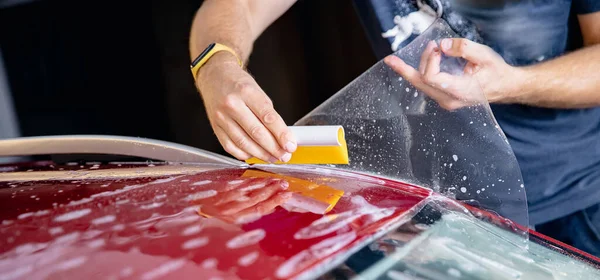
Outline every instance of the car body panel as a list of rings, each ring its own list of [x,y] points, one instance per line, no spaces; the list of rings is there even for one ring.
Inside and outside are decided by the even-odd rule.
[[[402,258],[392,258],[399,252],[427,247],[427,243],[419,244],[418,236],[428,233],[426,226],[400,238],[402,227],[439,223],[435,215],[424,215],[432,205],[446,212],[463,214],[510,233],[513,224],[490,212],[446,198],[426,188],[333,168],[309,166],[276,166],[236,167],[216,164],[74,163],[35,162],[0,166],[0,275],[5,279],[241,279],[324,279],[360,277],[364,275],[383,275],[377,279],[393,279],[394,265],[386,272],[377,270],[383,261],[401,263]],[[530,230],[530,241],[547,252],[558,253],[595,273],[600,266],[600,259]],[[292,208],[287,203],[293,195],[321,189],[320,194],[311,198],[335,203],[327,213],[317,213],[323,209],[296,203]],[[369,269],[340,276],[350,262],[357,261]],[[365,250],[378,253],[387,252],[388,258],[368,260],[364,255]],[[419,257],[405,258],[404,263],[418,262]],[[411,279],[412,271],[406,271],[405,279]],[[522,236],[515,234],[513,240],[522,240]],[[448,269],[450,277],[457,271]],[[465,232],[465,239],[474,237]],[[515,251],[524,249],[517,244]],[[493,239],[494,233],[485,236]],[[505,242],[506,238],[493,241]]]
[[[308,179],[318,177],[345,192],[333,209],[325,215],[287,210],[282,207],[267,209],[251,208],[248,213],[265,212],[247,217],[229,213],[208,218],[198,214],[201,199],[213,199],[211,203],[225,199],[233,192],[238,191],[247,196],[259,195],[279,180],[277,176],[260,178],[243,176],[247,169],[209,166],[178,166],[182,174],[167,173],[163,175],[152,170],[170,170],[170,166],[101,165],[75,165],[59,166],[39,163],[26,169],[23,175],[39,172],[67,171],[63,179],[14,181],[2,180],[0,192],[1,209],[0,242],[1,254],[0,275],[12,275],[16,279],[52,279],[72,275],[82,278],[103,279],[111,277],[198,279],[198,275],[231,279],[272,279],[314,275],[314,271],[330,268],[349,254],[411,216],[430,192],[414,186],[345,173],[320,175],[316,172],[304,172]],[[9,175],[25,167],[5,168],[1,175]],[[115,175],[117,170],[139,175],[132,178]],[[273,197],[275,192],[286,192],[286,188],[269,189],[267,197]],[[113,170],[112,177],[90,176],[95,173],[107,174],[106,170]],[[298,182],[290,181],[288,188],[292,188]]]

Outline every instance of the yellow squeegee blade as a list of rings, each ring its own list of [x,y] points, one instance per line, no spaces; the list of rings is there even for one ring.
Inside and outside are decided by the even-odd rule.
[[[305,146],[299,145],[296,150],[292,155],[290,161],[286,162],[277,161],[275,164],[349,164],[348,150],[343,130],[338,130],[338,141],[341,145],[331,146]],[[246,159],[246,163],[251,164],[266,164],[267,162],[256,158]]]

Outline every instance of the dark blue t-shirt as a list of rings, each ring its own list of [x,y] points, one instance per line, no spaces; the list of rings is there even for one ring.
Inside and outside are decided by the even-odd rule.
[[[491,104],[496,119],[508,138],[521,168],[529,202],[530,222],[536,224],[546,222],[585,208],[600,202],[600,108],[564,110],[543,108],[521,105],[499,105]],[[579,26],[570,22],[576,15],[600,11],[600,0],[508,1],[491,1],[453,0],[454,10],[473,22],[478,28],[485,43],[499,52],[510,65],[531,65],[565,54],[571,48],[581,47],[578,36]]]
[[[549,221],[588,207],[600,203],[600,108],[567,110],[542,108],[520,105],[491,105],[495,117],[508,138],[518,160],[526,187],[530,216],[530,223],[534,225]],[[442,17],[448,21],[455,13],[468,20],[469,24],[461,26],[452,26],[459,35],[488,45],[496,50],[509,64],[517,66],[530,65],[551,59],[582,46],[576,15],[600,11],[600,0],[442,0],[446,13]],[[415,11],[413,1],[381,0],[370,0],[371,17],[366,11],[364,2],[357,0],[357,5],[364,21],[378,21],[381,29],[386,30],[393,27],[392,16]],[[379,57],[390,53],[389,45],[377,38],[374,32],[369,32],[374,47]],[[373,28],[367,24],[367,31],[376,31],[377,27]],[[429,5],[436,6],[436,1],[426,0]],[[476,25],[477,35],[470,31],[474,29],[472,25]],[[409,38],[400,47],[409,43]]]

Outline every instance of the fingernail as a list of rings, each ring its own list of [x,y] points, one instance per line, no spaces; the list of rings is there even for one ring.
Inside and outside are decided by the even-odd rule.
[[[295,152],[297,148],[297,144],[290,141],[289,141],[285,144],[285,148],[288,152],[292,153]]]
[[[278,159],[274,157],[270,157],[269,162],[271,163],[275,163],[279,160]]]
[[[286,153],[281,157],[281,161],[284,162],[288,162],[291,158],[292,157],[291,153]]]
[[[453,43],[451,39],[443,39],[441,43],[443,49],[448,50],[452,48],[452,45]]]

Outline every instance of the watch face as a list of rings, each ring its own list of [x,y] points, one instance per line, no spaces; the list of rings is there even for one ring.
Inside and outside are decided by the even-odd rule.
[[[193,61],[191,66],[193,67],[202,60],[203,57],[207,54],[214,48],[215,44],[216,43],[212,43]]]

